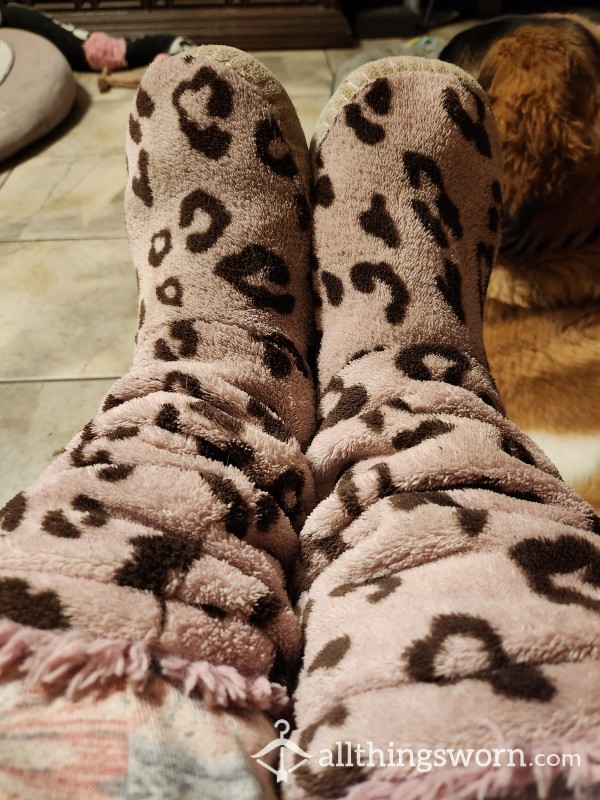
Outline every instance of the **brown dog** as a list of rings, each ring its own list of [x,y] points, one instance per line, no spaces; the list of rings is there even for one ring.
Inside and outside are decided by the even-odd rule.
[[[570,484],[600,510],[600,114],[600,29],[579,16],[551,14],[502,18],[465,31],[450,42],[440,56],[468,69],[480,82],[490,96],[503,144],[505,215],[502,246],[498,264],[492,274],[485,311],[485,340],[490,363],[509,416],[545,449]]]

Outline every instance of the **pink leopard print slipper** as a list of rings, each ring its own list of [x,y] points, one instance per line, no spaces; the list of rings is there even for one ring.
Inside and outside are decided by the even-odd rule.
[[[141,690],[155,672],[203,698],[207,705],[279,710],[286,698],[279,681],[298,660],[302,635],[288,596],[288,579],[297,558],[297,530],[313,504],[313,486],[303,451],[314,429],[314,389],[306,357],[313,325],[309,284],[309,172],[307,147],[295,112],[282,87],[258,61],[230,47],[201,47],[192,53],[159,61],[147,71],[131,112],[126,150],[129,174],[125,201],[128,233],[139,282],[140,324],[131,371],[113,386],[101,410],[33,486],[14,497],[0,513],[0,672],[24,674],[27,685],[68,692],[68,696],[117,681]]]
[[[295,698],[296,743],[312,757],[296,768],[283,795],[289,800],[439,800],[545,794],[551,785],[587,790],[600,780],[600,553],[598,520],[590,507],[568,488],[544,454],[506,418],[488,368],[482,341],[482,305],[501,230],[500,151],[494,122],[484,93],[466,73],[438,61],[392,58],[366,65],[349,76],[324,110],[313,145],[314,185],[315,286],[320,299],[320,428],[307,453],[321,500],[301,531],[301,597],[306,635],[305,654]],[[454,750],[482,752],[467,765],[452,766]],[[503,760],[501,748],[520,748],[515,768]]]

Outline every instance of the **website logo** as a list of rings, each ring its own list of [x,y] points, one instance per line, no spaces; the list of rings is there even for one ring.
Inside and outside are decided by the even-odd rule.
[[[299,767],[306,763],[312,756],[303,750],[293,742],[284,737],[290,732],[290,724],[285,720],[278,720],[274,723],[276,728],[280,728],[279,738],[272,741],[257,753],[251,756],[262,766],[275,775],[277,783],[288,781],[288,777],[292,773]],[[263,760],[263,757],[273,752],[278,749],[277,764],[276,768]],[[301,760],[286,768],[286,757],[288,757],[288,752],[294,755],[299,756]]]

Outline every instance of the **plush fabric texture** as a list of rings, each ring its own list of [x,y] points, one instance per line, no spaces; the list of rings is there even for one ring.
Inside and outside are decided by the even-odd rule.
[[[68,63],[65,58],[55,46],[40,36],[29,32],[1,27],[1,39],[14,51],[14,61],[9,73],[0,84],[0,161],[5,160],[50,132],[66,118],[74,102],[76,93],[76,83]]]
[[[198,691],[208,704],[279,710],[286,694],[278,682],[298,660],[302,635],[288,596],[289,578],[297,556],[297,530],[313,504],[313,485],[302,450],[314,430],[314,390],[307,359],[312,320],[309,286],[308,152],[299,123],[285,91],[257,61],[232,48],[200,48],[192,54],[159,61],[146,73],[131,111],[126,149],[129,171],[125,202],[128,232],[140,289],[140,324],[132,369],[112,387],[101,410],[33,486],[14,497],[0,513],[0,613],[7,617],[0,627],[0,671],[21,670],[30,685],[65,690],[72,695],[117,679],[141,690],[153,672],[160,672],[188,692]]]
[[[345,81],[324,111],[313,143],[315,275],[322,343],[319,360],[320,428],[307,453],[321,500],[301,531],[301,605],[304,615],[305,653],[295,697],[296,743],[314,757],[295,770],[283,795],[289,800],[348,797],[354,799],[502,797],[536,785],[542,793],[562,771],[555,767],[494,770],[493,766],[418,771],[415,765],[362,767],[353,757],[345,768],[319,765],[321,750],[336,750],[336,742],[411,749],[522,747],[526,753],[582,753],[582,767],[563,770],[562,779],[571,787],[587,787],[600,780],[599,743],[600,548],[594,511],[564,484],[544,454],[506,418],[487,366],[482,339],[482,306],[489,274],[499,244],[501,208],[499,140],[485,95],[471,78],[456,67],[422,59],[386,59],[357,70]]]
[[[197,698],[183,697],[175,687],[157,678],[141,694],[130,688],[96,697],[88,696],[72,702],[63,696],[49,697],[44,693],[24,691],[20,681],[3,682],[0,686],[0,797],[23,800],[204,800],[275,800],[268,772],[246,757],[274,738],[273,726],[265,715],[255,711],[222,712],[208,711]]]

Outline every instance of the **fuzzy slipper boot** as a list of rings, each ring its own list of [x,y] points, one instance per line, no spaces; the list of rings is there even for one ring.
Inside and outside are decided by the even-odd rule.
[[[392,58],[359,68],[343,83],[322,114],[314,142],[315,285],[321,298],[320,429],[307,454],[321,499],[301,533],[305,654],[296,694],[297,744],[312,757],[291,772],[286,799],[411,800],[494,797],[546,790],[557,778],[569,787],[586,788],[600,780],[600,551],[595,514],[563,482],[544,454],[506,418],[486,362],[482,339],[482,303],[499,240],[501,207],[499,142],[485,95],[473,80],[459,69],[432,60]],[[521,748],[513,769],[493,748]],[[471,748],[471,761],[453,766],[453,750]]]
[[[160,61],[147,71],[131,112],[126,149],[129,175],[125,201],[128,233],[139,282],[140,322],[132,370],[112,387],[102,409],[34,485],[11,500],[0,513],[0,674],[23,674],[27,686],[65,692],[69,698],[91,688],[124,684],[141,692],[154,673],[201,697],[206,705],[278,711],[285,703],[285,690],[278,682],[299,659],[301,635],[288,595],[288,579],[297,557],[297,529],[314,503],[312,483],[303,452],[314,428],[314,388],[306,357],[312,328],[309,271],[308,153],[297,116],[284,90],[258,61],[232,48],[202,47],[192,53]]]

